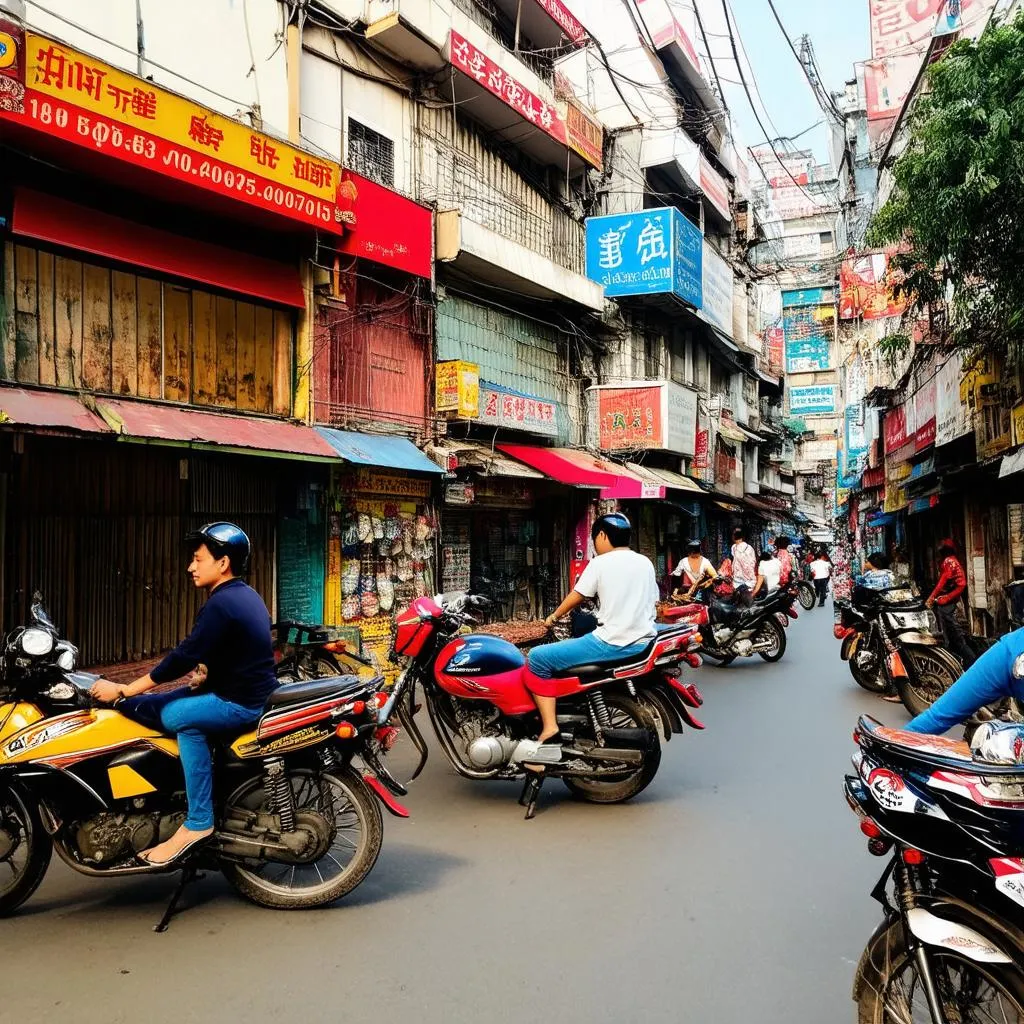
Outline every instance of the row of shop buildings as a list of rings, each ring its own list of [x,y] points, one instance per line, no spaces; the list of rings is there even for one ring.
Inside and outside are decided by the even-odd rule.
[[[183,534],[210,518],[238,521],[255,543],[251,579],[278,619],[329,623],[378,660],[387,655],[394,612],[420,593],[471,588],[489,594],[507,618],[551,612],[587,560],[591,518],[614,503],[635,517],[639,545],[666,578],[691,535],[721,558],[732,526],[745,522],[757,542],[823,524],[795,508],[793,433],[784,420],[782,350],[765,338],[770,309],[745,257],[761,230],[739,147],[677,11],[653,2],[645,26],[656,44],[643,118],[631,90],[642,75],[629,55],[651,49],[631,19],[598,3],[433,1],[367,16],[363,2],[194,4],[202,33],[179,39],[190,3],[114,2],[83,13],[74,3],[0,0],[0,606],[6,626],[24,620],[36,590],[89,664],[142,660],[169,648],[187,631],[199,602],[184,574]],[[632,70],[624,78],[601,55],[609,49]]]

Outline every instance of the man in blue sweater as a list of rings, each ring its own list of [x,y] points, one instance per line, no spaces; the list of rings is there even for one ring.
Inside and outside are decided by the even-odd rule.
[[[102,702],[125,701],[120,706],[127,714],[176,734],[185,779],[188,813],[185,822],[170,839],[138,855],[143,863],[166,867],[211,837],[214,830],[212,759],[207,734],[240,731],[260,719],[267,697],[276,686],[269,613],[261,597],[238,576],[247,570],[251,546],[247,535],[235,524],[220,522],[208,524],[188,537],[194,551],[188,570],[196,587],[208,590],[209,597],[199,611],[192,632],[148,674],[126,685],[101,680],[92,687],[92,696]],[[201,666],[189,685],[166,693],[141,696],[155,686],[177,679]],[[207,692],[194,692],[202,686]]]
[[[942,734],[955,725],[964,722],[982,707],[1009,697],[1024,699],[1024,679],[1017,677],[1014,672],[1015,661],[1024,653],[1024,629],[1018,629],[1002,638],[973,664],[929,709],[916,717],[904,728],[916,733]]]

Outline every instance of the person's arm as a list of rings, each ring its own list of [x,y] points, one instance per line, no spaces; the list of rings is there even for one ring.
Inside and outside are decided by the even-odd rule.
[[[761,591],[761,590],[765,588],[767,584],[765,577],[759,572],[757,572],[755,586],[752,592],[752,597],[756,598]]]
[[[952,574],[944,561],[942,571],[934,589],[925,604],[929,607],[935,603],[946,584],[952,581]]]
[[[986,652],[927,710],[913,719],[904,727],[906,731],[941,735],[954,725],[964,722],[981,708],[1011,695],[1012,671],[1013,659],[1019,651],[1010,647],[1005,638]],[[1023,647],[1019,639],[1016,647]]]
[[[575,585],[574,589],[568,594],[555,611],[544,620],[549,629],[554,623],[580,605],[584,600],[595,597],[598,589],[599,570],[596,557],[587,564]]]
[[[585,596],[574,590],[569,594],[552,614],[547,617],[544,621],[549,628],[554,625],[557,621],[577,607],[585,600]]]
[[[966,573],[958,561],[950,567],[950,580],[952,584],[951,589],[937,598],[936,603],[942,606],[951,605],[958,601],[966,589]]]

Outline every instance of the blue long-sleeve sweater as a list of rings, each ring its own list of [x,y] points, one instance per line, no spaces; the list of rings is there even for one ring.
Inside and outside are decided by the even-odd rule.
[[[1012,670],[1014,662],[1019,655],[1024,654],[1024,629],[1019,629],[1002,638],[973,664],[948,691],[939,698],[928,710],[911,720],[905,729],[917,733],[942,734],[954,725],[964,722],[980,708],[1008,697],[1024,698],[1024,680],[1014,678]]]
[[[243,706],[255,708],[263,706],[269,693],[278,685],[275,676],[269,613],[261,597],[241,579],[235,578],[218,585],[200,609],[191,633],[149,673],[156,684],[180,678],[201,663],[208,668],[206,691]]]

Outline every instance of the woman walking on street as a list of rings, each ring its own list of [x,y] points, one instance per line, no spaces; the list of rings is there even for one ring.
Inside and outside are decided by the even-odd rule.
[[[940,577],[925,605],[934,609],[940,621],[948,648],[962,660],[965,669],[974,663],[976,656],[967,642],[956,615],[957,605],[966,588],[966,577],[964,569],[958,558],[954,541],[947,538],[940,543],[939,552],[943,559]]]

